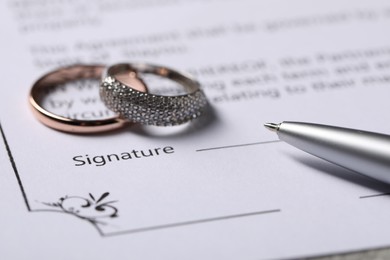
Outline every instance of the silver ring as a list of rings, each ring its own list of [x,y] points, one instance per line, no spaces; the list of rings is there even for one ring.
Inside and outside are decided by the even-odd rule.
[[[167,126],[182,124],[198,117],[204,113],[207,104],[207,100],[204,93],[200,88],[200,84],[195,80],[184,74],[165,67],[147,64],[133,64],[127,63],[125,64],[117,64],[108,68],[100,86],[100,95],[102,100],[108,108],[117,113],[121,118],[125,118],[133,122],[137,122],[148,125]],[[130,72],[129,77],[134,77],[134,73],[148,73],[164,77],[179,83],[186,89],[187,93],[182,95],[172,96],[165,96],[142,92],[135,89],[129,84],[125,84],[118,80],[116,74]]]

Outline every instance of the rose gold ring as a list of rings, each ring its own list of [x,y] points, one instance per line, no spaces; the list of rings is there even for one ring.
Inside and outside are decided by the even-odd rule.
[[[34,83],[30,92],[29,100],[33,113],[40,122],[49,127],[60,131],[74,133],[95,133],[113,130],[120,128],[131,122],[118,116],[117,116],[96,120],[85,120],[73,119],[55,114],[46,110],[41,105],[42,100],[49,89],[64,83],[85,79],[101,79],[105,66],[99,65],[72,65],[74,66],[65,67],[51,72],[43,76]],[[143,81],[134,74],[134,77],[129,80],[128,84],[142,92],[147,92],[147,89]]]

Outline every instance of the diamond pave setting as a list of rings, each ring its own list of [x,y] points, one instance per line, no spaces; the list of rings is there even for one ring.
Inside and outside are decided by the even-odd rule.
[[[111,76],[106,76],[102,81],[100,88],[100,95],[102,100],[108,108],[117,113],[122,117],[134,122],[148,125],[169,126],[182,124],[198,117],[202,115],[207,104],[207,100],[202,90],[198,87],[191,93],[175,96],[163,96],[142,92],[132,88],[122,83]]]

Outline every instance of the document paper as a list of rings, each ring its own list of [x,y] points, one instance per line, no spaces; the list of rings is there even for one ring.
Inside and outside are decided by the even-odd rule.
[[[335,125],[390,134],[389,112],[390,108],[390,3],[386,1],[317,1],[193,0],[120,0],[78,1],[6,0],[0,9],[2,40],[1,56],[2,82],[0,100],[0,118],[2,138],[0,145],[0,178],[2,214],[0,251],[2,259],[272,259],[306,257],[390,246],[387,227],[390,219],[389,186],[336,166],[298,150],[278,140],[276,135],[262,127],[265,122],[300,121]],[[190,74],[200,82],[211,108],[203,117],[183,126],[161,127],[134,125],[109,133],[90,135],[67,134],[46,127],[35,118],[28,104],[28,95],[33,83],[46,73],[71,64],[114,64],[124,62],[138,62],[163,65]],[[53,90],[45,101],[47,109],[72,118],[92,120],[112,114],[100,103],[97,82],[84,82],[72,90],[63,88]],[[163,79],[166,94],[171,91],[168,79],[150,78],[150,84],[157,87]]]

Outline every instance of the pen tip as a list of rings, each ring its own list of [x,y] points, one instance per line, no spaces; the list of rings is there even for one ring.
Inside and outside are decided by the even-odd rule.
[[[272,131],[275,132],[279,130],[280,124],[272,123],[265,123],[264,125],[267,129]]]

